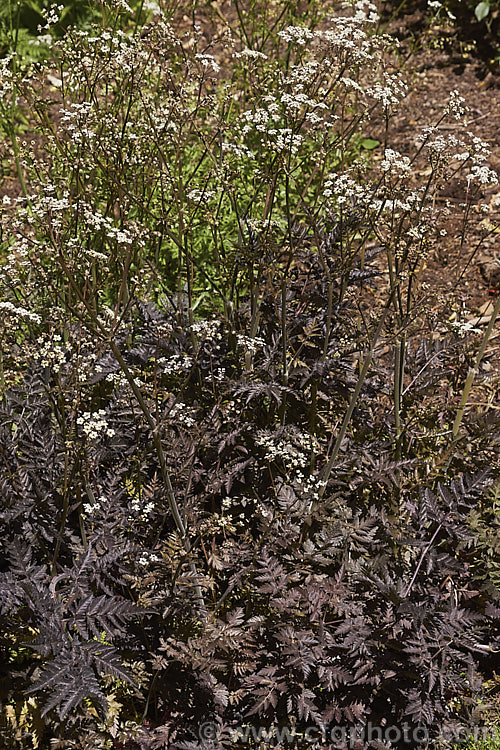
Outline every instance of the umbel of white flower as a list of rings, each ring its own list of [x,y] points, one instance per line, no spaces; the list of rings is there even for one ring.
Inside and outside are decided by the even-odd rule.
[[[93,413],[87,412],[83,412],[81,416],[77,418],[77,424],[81,426],[84,432],[89,438],[94,439],[104,434],[108,437],[113,437],[115,433],[114,429],[108,427],[105,417],[105,411],[101,409]]]

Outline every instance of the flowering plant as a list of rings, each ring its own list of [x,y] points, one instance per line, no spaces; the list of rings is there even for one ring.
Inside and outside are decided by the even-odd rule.
[[[487,144],[464,127],[460,138],[445,125],[466,115],[466,103],[453,91],[438,122],[425,128],[408,154],[391,147],[391,118],[407,94],[405,83],[393,68],[389,38],[376,33],[376,7],[363,0],[312,11],[307,25],[295,5],[263,3],[264,26],[236,2],[236,19],[219,3],[213,10],[224,31],[209,35],[213,15],[187,30],[168,8],[146,6],[129,22],[124,2],[103,3],[103,24],[91,29],[69,29],[42,70],[21,74],[9,58],[0,67],[4,105],[29,101],[38,123],[36,138],[6,130],[19,177],[19,195],[3,197],[0,323],[5,343],[0,414],[2,553],[2,647],[9,655],[9,711],[0,731],[13,748],[27,725],[32,743],[79,747],[227,748],[244,717],[275,727],[293,716],[299,727],[398,725],[406,721],[437,736],[439,726],[469,721],[465,704],[479,693],[489,650],[498,647],[493,627],[499,597],[477,515],[493,482],[491,424],[469,419],[468,399],[492,333],[488,327],[475,357],[468,322],[436,314],[421,271],[445,233],[463,244],[470,220],[480,220],[483,237],[494,230],[495,206],[475,210],[482,191],[496,181]],[[459,211],[441,195],[444,184],[459,179],[465,197]],[[377,127],[376,147],[359,150],[365,130]],[[198,730],[208,720],[217,731],[211,744]]]

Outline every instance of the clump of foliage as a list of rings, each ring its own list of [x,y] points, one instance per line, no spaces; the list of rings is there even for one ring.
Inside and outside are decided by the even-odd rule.
[[[358,1],[350,11],[333,6],[330,25],[312,12],[310,27],[291,4],[266,7],[266,24],[237,5],[237,19],[222,5],[203,21],[218,31],[208,38],[199,26],[178,32],[162,11],[139,31],[118,28],[76,31],[54,45],[54,62],[35,77],[21,77],[7,60],[1,69],[4,94],[29,101],[38,117],[38,138],[24,145],[11,138],[25,195],[3,198],[2,328],[10,347],[3,355],[0,442],[2,650],[5,655],[3,739],[12,747],[169,748],[210,750],[244,744],[245,726],[273,732],[295,721],[292,742],[300,746],[309,727],[316,727],[318,749],[333,728],[410,727],[413,744],[467,727],[498,639],[499,593],[488,526],[498,420],[466,408],[492,328],[486,330],[478,352],[466,326],[431,314],[430,293],[419,272],[446,227],[462,242],[483,188],[495,180],[486,143],[466,133],[460,140],[439,125],[464,115],[464,102],[453,92],[440,121],[422,132],[414,153],[405,156],[390,148],[390,119],[406,89],[391,67],[388,39],[372,32],[378,18],[371,3]],[[453,177],[467,188],[461,220],[437,199],[442,184]],[[425,185],[413,183],[416,169],[425,175]]]
[[[490,628],[498,613],[498,589],[480,582],[487,569],[469,517],[488,483],[486,470],[439,484],[413,480],[421,460],[411,450],[399,464],[393,460],[389,410],[379,407],[380,384],[375,376],[362,390],[362,404],[353,416],[351,431],[327,478],[324,473],[331,425],[357,378],[341,340],[349,333],[352,311],[341,307],[325,361],[310,329],[325,331],[328,287],[311,252],[304,252],[300,266],[310,275],[290,282],[286,334],[290,353],[301,351],[285,386],[280,375],[282,326],[274,307],[281,294],[271,288],[263,300],[262,337],[251,339],[215,319],[179,326],[175,315],[141,304],[133,314],[134,324],[117,343],[122,361],[103,351],[86,382],[79,383],[72,342],[82,350],[81,329],[70,332],[66,344],[52,342],[61,369],[35,364],[20,385],[6,393],[2,410],[4,558],[9,569],[2,575],[4,650],[24,649],[22,662],[14,658],[9,690],[29,689],[53,733],[91,743],[113,735],[103,718],[111,695],[123,718],[135,719],[138,747],[199,747],[198,727],[209,720],[218,728],[217,747],[233,746],[230,729],[252,721],[270,728],[295,714],[300,726],[361,726],[365,723],[426,727],[431,734],[437,724],[452,721],[455,696],[472,696],[480,687],[479,662],[495,644]],[[310,388],[316,383],[321,396],[315,435],[310,430]],[[488,462],[485,437],[477,440],[476,466]],[[101,710],[102,719],[86,701],[90,697]],[[138,377],[146,412],[135,391]],[[240,311],[241,331],[249,317]],[[138,717],[144,710],[149,729]],[[176,524],[174,506],[183,520]]]
[[[497,732],[491,732],[491,737],[487,737],[486,739],[481,739],[477,740],[473,738],[468,740],[468,741],[460,746],[466,750],[498,750],[500,743],[498,739]]]

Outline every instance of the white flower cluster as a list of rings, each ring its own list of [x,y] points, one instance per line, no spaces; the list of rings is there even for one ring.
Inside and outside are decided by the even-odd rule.
[[[224,497],[222,501],[222,512],[230,514],[234,524],[240,527],[244,526],[245,513],[241,511],[236,514],[237,506],[241,506],[244,508],[247,506],[253,506],[252,513],[257,509],[258,503],[256,499],[244,496],[240,497]]]
[[[288,110],[294,117],[304,106],[316,109],[326,106],[311,99],[301,91],[298,85],[294,93],[284,93],[279,101],[274,96],[270,95],[263,97],[266,107],[259,107],[242,113],[241,118],[244,124],[241,129],[241,133],[244,137],[253,130],[264,134],[268,137],[264,142],[267,147],[281,153],[286,151],[295,156],[303,140],[303,136],[286,127],[282,128],[274,127]],[[285,113],[280,112],[284,107]]]
[[[233,506],[240,506],[244,507],[249,506],[253,506],[257,505],[257,499],[243,496],[241,497],[233,497],[235,498],[228,497],[224,497],[222,501],[222,506],[223,510],[227,511]]]
[[[104,496],[100,496],[100,497],[96,499],[94,498],[93,502],[83,504],[83,509],[86,515],[91,517],[97,515],[102,509],[106,507],[108,503],[108,499]]]
[[[402,175],[411,171],[410,162],[409,157],[403,156],[398,152],[391,149],[386,149],[384,153],[384,158],[380,164],[381,168],[384,172],[391,172],[391,174],[397,174]]]
[[[99,210],[87,204],[82,202],[80,206],[85,222],[88,226],[96,230],[106,229],[112,226],[111,218],[103,216]]]
[[[221,70],[213,55],[197,53],[194,58],[199,62],[203,69],[208,70],[209,68],[212,72],[217,73]]]
[[[69,191],[63,191],[61,198],[50,194],[54,189],[52,185],[48,185],[44,187],[44,195],[30,196],[32,214],[40,219],[50,216],[51,225],[56,229],[62,228],[63,223],[63,218],[67,218],[69,209],[71,208],[70,196]]]
[[[234,154],[239,158],[246,158],[251,159],[253,158],[253,154],[246,146],[234,143],[223,142],[221,146],[223,152],[230,152]]]
[[[66,349],[62,342],[62,338],[59,334],[55,334],[52,338],[47,340],[44,336],[40,336],[37,340],[40,345],[40,349],[38,351],[39,362],[42,367],[50,367],[56,373],[60,371],[62,366],[66,363]]]
[[[305,27],[295,26],[287,26],[283,31],[278,32],[278,36],[284,41],[288,43],[295,43],[301,46],[305,46],[308,42],[314,38],[313,32],[309,29]]]
[[[124,228],[119,229],[117,226],[112,226],[107,229],[106,234],[108,238],[116,241],[120,245],[130,245],[133,243],[134,239],[130,231]]]
[[[449,101],[446,109],[446,113],[449,114],[458,120],[466,113],[467,109],[465,102],[465,100],[460,93],[456,90],[451,90]]]
[[[146,51],[141,48],[136,37],[129,36],[119,29],[114,32],[114,36],[108,32],[100,32],[99,36],[87,40],[96,44],[95,51],[99,53],[106,58],[108,66],[107,74],[110,75],[113,69],[118,69],[122,72],[130,72],[138,67],[147,57]],[[87,61],[91,62],[92,58]]]
[[[305,119],[311,126],[316,127],[318,126],[331,127],[333,126],[333,120],[338,119],[335,115],[330,115],[330,121],[327,121],[322,117],[315,112],[309,112],[305,115]]]
[[[209,320],[205,319],[196,322],[192,324],[191,329],[194,334],[206,341],[211,341],[222,340],[222,335],[220,331],[220,322],[216,319]]]
[[[448,324],[457,332],[460,337],[464,337],[468,334],[473,333],[481,333],[481,329],[475,328],[470,321],[454,321]]]
[[[304,119],[315,128],[331,126],[336,116],[330,115],[328,104],[320,99],[326,93],[319,91],[320,97],[306,93],[305,86],[316,76],[319,64],[316,60],[303,65],[296,66],[286,77],[280,79],[279,86],[287,89],[278,97],[268,93],[258,102],[265,106],[257,106],[242,113],[240,117],[240,133],[243,137],[251,132],[262,133],[265,137],[263,145],[279,153],[287,152],[295,156],[305,137],[297,131],[297,118],[301,126]]]
[[[151,125],[154,131],[159,132],[163,131],[176,132],[178,129],[178,125],[172,119],[172,106],[170,103],[165,106],[159,104],[155,107],[154,114],[154,119]],[[138,137],[136,133],[130,133],[126,132],[124,136],[128,141],[137,139]],[[134,123],[130,122],[127,126],[133,127]]]
[[[224,381],[226,378],[226,373],[224,369],[225,368],[216,368],[213,373],[213,376],[214,380],[220,383]]]
[[[126,1],[127,0],[108,0],[108,2],[110,2],[112,6],[119,10],[123,12],[126,12],[132,14],[134,11]]]
[[[299,469],[295,474],[293,480],[293,487],[299,497],[307,499],[308,503],[308,510],[310,510],[313,503],[319,501],[323,490],[327,483],[323,481],[317,476],[305,476]]]
[[[295,445],[294,445],[290,439],[282,439],[276,440],[276,438],[263,431],[260,431],[255,441],[257,445],[264,449],[266,460],[272,462],[281,459],[286,465],[287,469],[301,469],[306,467],[308,463],[308,458],[306,454]]]
[[[234,533],[235,527],[231,519],[222,515],[216,513],[211,515],[210,522],[207,526],[205,530],[207,531],[209,530],[213,532],[218,529],[226,530],[227,529],[230,533]]]
[[[302,135],[294,133],[291,128],[282,128],[278,129],[270,129],[267,131],[268,139],[266,145],[279,153],[289,152],[293,155],[297,154],[300,146],[304,139]]]
[[[448,17],[452,21],[456,20],[456,16],[447,8],[443,6],[443,3],[438,0],[428,0],[428,8],[437,15],[441,10],[445,10]]]
[[[154,553],[147,551],[141,553],[137,559],[138,564],[144,567],[160,561],[160,557]]]
[[[91,129],[84,127],[75,128],[73,132],[71,136],[71,139],[75,145],[80,146],[85,146],[88,148],[92,148],[92,142],[95,137],[95,132]]]
[[[128,381],[125,375],[121,372],[111,372],[106,375],[105,381],[109,382],[114,383],[117,388],[128,386]],[[95,367],[94,370],[95,372]]]
[[[254,110],[242,112],[241,118],[247,122],[242,129],[242,134],[245,135],[253,129],[263,133],[267,131],[269,121],[279,121],[279,108],[275,100],[269,102],[267,108],[257,108]]]
[[[154,513],[155,508],[155,504],[150,501],[144,504],[141,499],[136,497],[132,499],[131,503],[131,507],[133,511],[137,513],[145,520]]]
[[[366,90],[367,95],[380,102],[385,110],[389,111],[394,107],[398,105],[401,100],[407,94],[407,86],[402,80],[395,76],[387,76],[383,84],[377,83]]]
[[[85,139],[92,140],[95,136],[95,132],[86,126],[93,106],[92,102],[86,102],[76,103],[71,104],[69,109],[61,108],[59,111],[61,115],[61,122],[70,136],[72,141],[78,145],[82,145]]]
[[[196,420],[191,415],[194,411],[181,402],[176,402],[171,408],[169,412],[169,418],[175,418],[178,423],[183,426],[189,428],[196,424]]]
[[[452,161],[464,162],[469,160],[476,165],[483,164],[491,154],[491,150],[486,142],[470,131],[466,131],[467,141],[458,138],[453,134],[444,134],[435,126],[428,126],[423,128],[416,140],[421,143],[434,155],[440,155],[445,156]]]
[[[489,185],[498,184],[498,176],[496,172],[485,165],[473,165],[466,177],[468,185],[472,182],[477,182],[482,185]]]
[[[13,58],[12,54],[0,59],[0,99],[5,99],[11,91],[12,93],[14,76],[11,67],[11,63]]]
[[[486,142],[470,131],[466,132],[468,142],[458,138],[452,134],[445,135],[440,133],[436,128],[425,128],[419,138],[429,150],[431,158],[466,163],[471,168],[466,177],[467,183],[476,182],[481,185],[498,184],[498,174],[485,164],[492,151]]]
[[[28,320],[35,323],[39,324],[41,323],[41,319],[39,315],[31,312],[23,307],[19,307],[8,301],[0,302],[0,311],[6,311],[9,315],[9,316],[18,318],[22,320]]]
[[[406,213],[413,211],[419,212],[422,217],[424,211],[423,196],[416,192],[411,192],[405,195],[403,199],[385,196],[381,198],[374,197],[371,204],[372,211],[376,214],[389,214],[398,218],[400,210]]]
[[[103,261],[105,262],[109,260],[107,255],[89,247],[81,247],[82,250],[86,256],[95,260]]]
[[[423,127],[420,133],[416,137],[416,143],[426,143],[432,136],[438,132],[438,128],[433,125],[431,126],[427,126]]]
[[[445,135],[439,132],[435,137],[426,144],[426,147],[433,156],[445,155],[449,155],[450,151],[450,146],[455,143],[459,143],[453,134]],[[456,159],[460,160],[460,156],[458,154]]]
[[[302,86],[312,83],[317,76],[320,65],[319,61],[315,60],[310,60],[302,64],[293,66],[284,80],[285,85],[304,87]]]
[[[471,138],[471,143],[469,148],[471,154],[476,162],[480,161],[482,162],[486,160],[491,154],[491,150],[488,144],[482,139],[478,136],[474,135],[471,131],[467,131],[467,135]]]
[[[372,200],[372,191],[367,187],[356,182],[348,173],[337,175],[329,175],[324,184],[323,195],[326,198],[334,197],[339,206],[355,204],[356,205],[369,205]]]
[[[48,10],[46,10],[42,7],[39,11],[40,15],[45,19],[46,23],[44,26],[38,25],[37,29],[39,33],[43,30],[47,30],[51,27],[59,23],[61,15],[64,10],[64,5],[60,5],[52,4]]]
[[[339,80],[346,88],[350,88],[360,93],[364,93],[364,90],[360,84],[356,81],[347,76],[342,76]]]
[[[188,200],[198,203],[204,202],[209,200],[215,196],[215,191],[211,190],[207,190],[191,189],[187,194]]]
[[[327,105],[323,102],[318,102],[308,96],[300,90],[302,86],[298,85],[293,94],[287,93],[282,94],[280,100],[286,110],[288,110],[295,115],[303,109],[327,109]]]
[[[92,352],[87,349],[84,356],[78,361],[78,370],[80,379],[82,383],[91,381],[96,375],[102,373],[106,368],[99,361],[102,355],[100,352]],[[117,388],[122,388],[129,389],[130,385],[129,381],[123,372],[116,370],[117,371],[107,373],[105,379],[108,383],[114,383]],[[135,376],[133,381],[137,388],[141,388],[145,386],[145,382]]]
[[[418,226],[414,226],[409,228],[406,232],[406,236],[411,239],[419,242],[423,241],[430,231],[431,227],[425,224],[426,223],[421,222]]]
[[[379,20],[379,16],[376,5],[369,0],[358,0],[354,6],[355,11],[354,20],[369,24],[376,24]]]
[[[264,348],[265,342],[261,337],[255,337],[253,338],[239,334],[236,334],[237,344],[253,355],[260,349]]]
[[[353,17],[335,17],[333,28],[315,31],[315,36],[326,48],[329,53],[329,60],[325,59],[324,63],[333,68],[341,65],[343,70],[356,64],[365,64],[374,61],[374,40],[368,38],[363,26],[374,21],[376,16],[369,11],[368,15],[360,6]]]
[[[139,247],[144,247],[146,243],[147,229],[134,221],[129,221],[127,227],[122,226],[120,227],[116,226],[111,218],[103,215],[98,209],[82,202],[79,207],[83,218],[82,226],[88,232],[102,231],[105,235],[107,239],[120,245],[130,246],[135,242]],[[85,253],[99,259],[107,259],[107,256],[95,250],[85,250]]]
[[[84,432],[89,438],[94,439],[101,435],[105,435],[112,438],[115,434],[115,430],[107,426],[105,410],[101,409],[93,413],[84,412],[76,420],[77,424],[81,426]]]
[[[237,52],[233,53],[233,57],[237,59],[241,58],[245,58],[267,60],[268,56],[260,51],[254,50],[248,48],[244,48],[241,52]]]
[[[192,357],[186,354],[174,354],[169,357],[162,357],[157,360],[156,364],[164,374],[171,374],[178,373],[189,370],[191,368],[193,361]]]

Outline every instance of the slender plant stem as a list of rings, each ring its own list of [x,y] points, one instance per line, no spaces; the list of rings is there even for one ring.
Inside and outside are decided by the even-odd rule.
[[[322,484],[319,495],[323,495],[330,475],[336,460],[339,452],[362,388],[365,379],[370,367],[372,360],[374,351],[383,329],[386,320],[391,308],[395,292],[397,287],[394,286],[388,301],[378,323],[377,327],[370,343],[369,351],[366,356],[357,382],[348,407],[346,411],[335,443],[330,457],[322,472]]]
[[[492,333],[497,318],[500,311],[500,295],[499,295],[493,310],[490,321],[486,330],[473,367],[469,368],[466,381],[457,412],[452,431],[452,436],[455,440],[457,436],[462,422],[465,409],[468,402],[473,383]]]
[[[429,542],[426,547],[423,551],[411,580],[402,598],[406,598],[409,594],[414,584],[419,571],[422,565],[426,555],[431,547],[441,528],[443,524],[441,522],[434,532]]]
[[[85,306],[91,318],[93,325],[108,343],[137,400],[152,433],[153,440],[160,466],[160,470],[166,491],[168,504],[175,524],[186,552],[190,553],[190,547],[186,527],[180,513],[175,494],[168,470],[159,432],[159,427],[150,411],[136,382],[114,340],[105,329],[81,292],[68,267],[60,249],[59,258],[61,266],[77,296]],[[188,565],[195,578],[195,594],[198,602],[200,615],[205,622],[207,618],[207,612],[201,587],[198,581],[198,574],[195,564],[192,560]]]
[[[406,344],[404,335],[400,341],[396,343],[395,350],[394,385],[394,403],[395,425],[396,434],[395,435],[395,456],[396,460],[401,460],[401,449],[402,427],[401,419],[402,399],[404,383],[404,371]]]

